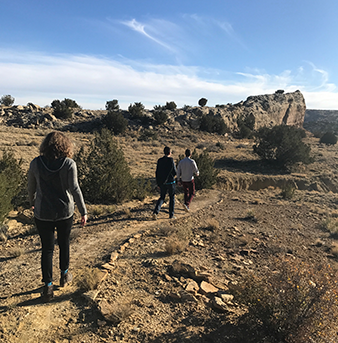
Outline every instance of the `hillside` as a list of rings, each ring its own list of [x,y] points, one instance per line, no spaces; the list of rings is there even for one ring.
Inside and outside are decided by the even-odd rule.
[[[319,110],[307,109],[305,113],[304,122],[303,127],[307,130],[315,134],[321,134],[332,131],[337,135],[338,133],[338,110]]]
[[[257,276],[267,270],[275,271],[275,259],[289,258],[300,264],[311,262],[330,264],[333,270],[337,270],[336,249],[337,241],[323,225],[324,221],[338,217],[336,146],[327,147],[319,144],[317,139],[309,134],[306,140],[317,160],[309,166],[300,166],[291,174],[283,174],[261,163],[252,152],[253,140],[235,140],[229,137],[203,133],[186,128],[182,129],[165,129],[157,130],[157,140],[139,141],[140,131],[131,131],[117,138],[134,175],[142,174],[153,181],[157,158],[162,156],[163,146],[168,145],[173,148],[175,160],[188,146],[200,152],[206,149],[215,160],[215,165],[219,170],[219,183],[214,189],[199,191],[191,206],[191,212],[186,213],[181,205],[182,195],[178,188],[176,211],[177,220],[168,221],[168,208],[165,204],[157,221],[151,220],[151,213],[158,196],[156,193],[143,202],[134,201],[118,206],[89,205],[89,223],[83,230],[77,222],[72,232],[71,253],[71,269],[75,277],[73,284],[64,290],[56,286],[56,298],[49,304],[41,304],[40,246],[39,239],[33,228],[30,210],[12,211],[7,222],[9,229],[0,246],[0,340],[5,343],[22,342],[149,342],[249,342],[254,336],[249,327],[237,326],[237,319],[245,311],[231,295],[227,287],[240,281],[247,271],[253,271]],[[11,147],[27,169],[31,159],[38,154],[38,148],[48,129],[30,129],[0,126],[0,147]],[[68,132],[78,148],[83,144],[89,144],[92,133]],[[89,279],[100,280],[98,287],[90,292],[82,292],[80,282],[83,274]],[[284,199],[280,192],[287,182],[298,186],[291,200]],[[57,275],[58,248],[54,260],[55,275]],[[170,255],[170,246],[179,250]]]

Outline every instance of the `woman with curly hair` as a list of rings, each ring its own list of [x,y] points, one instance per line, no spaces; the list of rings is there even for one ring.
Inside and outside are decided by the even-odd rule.
[[[76,204],[81,214],[81,225],[84,226],[87,220],[87,212],[82,193],[78,183],[76,163],[71,158],[73,154],[73,146],[70,140],[63,134],[59,132],[51,132],[45,138],[40,147],[40,156],[36,157],[30,164],[28,175],[28,193],[30,203],[34,210],[35,223],[40,236],[42,247],[41,265],[42,273],[42,280],[45,284],[43,292],[43,298],[45,302],[49,302],[53,297],[53,277],[52,272],[53,268],[54,234],[56,228],[59,248],[60,252],[59,261],[59,266],[61,271],[60,282],[60,286],[63,287],[72,281],[72,274],[68,272],[69,264],[69,256],[70,234],[73,221],[74,208]]]

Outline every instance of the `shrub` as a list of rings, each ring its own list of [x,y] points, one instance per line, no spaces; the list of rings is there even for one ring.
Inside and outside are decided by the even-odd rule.
[[[114,111],[119,110],[118,100],[114,99],[115,100],[107,101],[105,106],[107,111]]]
[[[96,133],[94,138],[88,151],[85,151],[83,147],[75,157],[78,167],[80,185],[86,200],[92,203],[101,203],[105,204],[118,203],[131,199],[133,195],[135,187],[135,183],[133,178],[130,173],[130,169],[126,161],[122,150],[112,136],[108,129],[103,129],[100,134]]]
[[[116,135],[121,134],[125,132],[128,126],[128,120],[124,117],[122,113],[117,110],[110,110],[107,114],[103,119],[103,122],[106,127]]]
[[[145,129],[140,135],[138,139],[140,141],[145,141],[156,140],[158,139],[157,132],[153,131],[154,130],[149,130]]]
[[[75,101],[71,99],[66,98],[62,101],[58,100],[54,100],[52,101],[51,106],[53,110],[53,114],[58,118],[63,119],[67,119],[72,118],[73,114],[75,108],[79,108],[80,107]]]
[[[169,256],[170,255],[179,254],[185,250],[187,245],[187,241],[186,240],[182,240],[174,234],[166,240],[165,246],[165,250]]]
[[[153,111],[159,111],[167,109],[165,107],[165,106],[158,105],[154,105],[153,109],[155,110]]]
[[[214,116],[212,115],[203,115],[201,118],[200,125],[199,129],[210,133],[217,133],[221,135],[225,134],[225,133],[229,132],[228,128],[223,119],[224,118]]]
[[[22,188],[24,177],[23,171],[21,167],[22,161],[18,161],[16,160],[12,151],[4,150],[2,152],[2,157],[0,160],[0,218],[0,224],[2,223],[7,215],[13,207],[13,200],[18,194]]]
[[[175,110],[177,107],[176,103],[173,101],[169,102],[166,102],[165,109],[171,110]]]
[[[335,145],[337,143],[337,139],[336,135],[332,132],[326,132],[320,139],[320,143],[323,143],[327,145]]]
[[[237,123],[239,131],[240,138],[252,138],[255,125],[255,119],[254,115],[249,115],[244,118],[242,116],[237,119]]]
[[[276,258],[273,264],[275,271],[264,269],[261,275],[247,274],[237,285],[229,284],[231,292],[237,301],[247,308],[247,312],[240,318],[239,322],[249,328],[245,342],[269,342],[273,343],[286,342],[294,343],[309,342],[335,342],[336,332],[335,324],[338,318],[338,303],[336,273],[327,265],[314,265],[306,264],[297,260],[292,260]]]
[[[284,185],[281,190],[281,195],[283,199],[289,200],[293,198],[294,194],[296,189],[294,184],[288,183]]]
[[[207,103],[208,100],[205,98],[201,98],[200,100],[199,98],[198,104],[199,106],[204,107]]]
[[[310,163],[314,160],[310,156],[311,148],[301,140],[306,136],[304,131],[293,126],[279,125],[271,128],[263,127],[259,129],[255,136],[256,142],[253,148],[254,152],[262,158],[262,159],[275,162],[278,166],[287,168],[298,162],[302,162],[306,164]]]
[[[0,100],[0,104],[6,106],[12,106],[14,104],[15,98],[10,95],[3,95]]]
[[[77,283],[76,281],[77,286],[80,291],[85,292],[92,290],[94,290],[98,287],[102,277],[102,272],[97,268],[92,268],[86,267],[82,269],[78,272],[77,279]]]
[[[195,176],[195,184],[197,189],[211,188],[217,181],[217,176],[219,172],[218,170],[214,168],[214,160],[210,156],[207,151],[204,151],[199,155],[195,149],[192,154],[192,159],[194,159],[198,167],[199,171],[199,176]],[[185,157],[183,155],[179,155],[179,161]]]
[[[144,112],[145,108],[143,104],[140,102],[135,102],[132,106],[132,104],[129,105],[128,110],[130,114],[133,119],[139,119],[143,117],[144,117]]]
[[[156,110],[153,114],[153,116],[157,124],[160,125],[164,124],[168,119],[168,115],[165,111],[161,110],[157,111]]]

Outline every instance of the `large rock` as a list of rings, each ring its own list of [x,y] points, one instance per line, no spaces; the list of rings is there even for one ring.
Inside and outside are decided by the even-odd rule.
[[[285,94],[281,91],[278,91],[273,94],[253,96],[248,97],[246,101],[233,105],[229,104],[222,108],[218,108],[218,113],[222,116],[228,126],[233,129],[237,129],[237,120],[241,117],[244,119],[252,115],[255,119],[255,129],[264,126],[272,127],[273,126],[283,124],[301,127],[303,126],[306,108],[304,97],[300,91]]]

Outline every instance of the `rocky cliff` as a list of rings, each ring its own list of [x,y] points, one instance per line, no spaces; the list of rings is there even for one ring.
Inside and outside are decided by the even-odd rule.
[[[278,90],[273,94],[250,96],[246,100],[235,104],[219,105],[215,107],[192,107],[186,106],[182,109],[166,110],[169,119],[165,125],[166,128],[177,130],[187,127],[195,129],[199,128],[200,119],[204,115],[217,116],[222,117],[229,128],[232,132],[237,130],[237,125],[238,119],[254,118],[255,129],[264,126],[272,126],[281,124],[292,125],[299,127],[303,125],[306,108],[304,97],[300,91],[289,93],[284,93],[284,91]],[[25,106],[0,107],[0,124],[11,125],[19,127],[30,128],[44,127],[54,129],[65,129],[73,131],[90,131],[97,128],[101,125],[101,119],[106,113],[106,111],[77,110],[74,114],[73,118],[69,120],[60,120],[55,117],[50,107],[42,108],[37,105],[30,104]],[[149,121],[132,120],[127,110],[121,112],[129,121],[130,126],[134,128],[142,126],[151,127],[155,124],[152,118],[154,110],[145,110],[144,116],[149,118]]]

